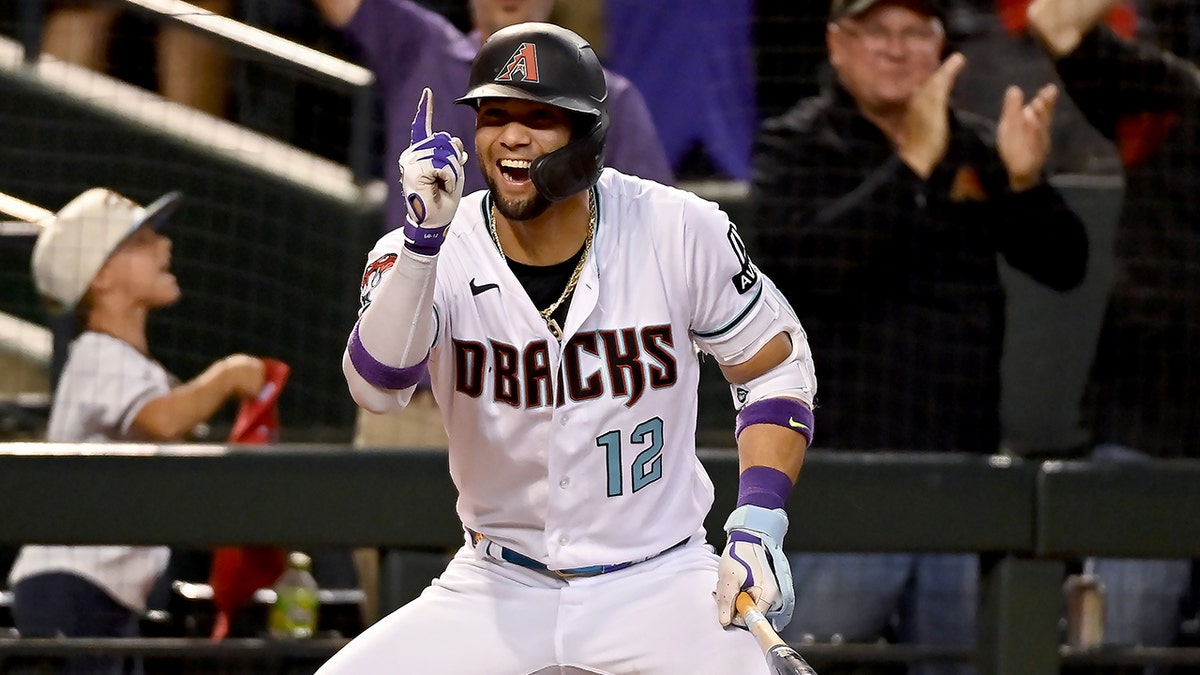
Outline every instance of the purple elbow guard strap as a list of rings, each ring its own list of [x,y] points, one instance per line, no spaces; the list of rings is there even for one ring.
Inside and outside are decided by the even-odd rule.
[[[426,371],[429,354],[419,363],[409,367],[395,367],[384,364],[375,359],[366,349],[359,338],[359,327],[357,322],[352,331],[347,348],[351,362],[357,372],[369,383],[382,389],[395,390],[402,390],[417,384],[421,381]]]
[[[804,436],[810,446],[813,439],[815,423],[812,411],[800,401],[790,398],[777,397],[764,399],[747,405],[738,414],[736,419],[735,438],[739,436],[746,427],[757,424],[771,424],[791,429]]]
[[[426,228],[415,225],[410,219],[406,218],[404,224],[405,247],[412,251],[421,255],[430,256],[437,254],[442,246],[448,225],[438,228]]]

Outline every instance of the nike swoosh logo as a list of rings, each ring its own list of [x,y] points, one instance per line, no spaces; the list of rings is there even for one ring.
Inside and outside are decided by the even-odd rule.
[[[469,283],[470,289],[473,296],[475,296],[492,289],[498,289],[498,284],[494,283],[490,283],[481,285],[477,285],[475,280],[473,277]]]
[[[800,429],[809,429],[809,427],[802,423],[798,422],[793,418],[789,418],[789,426]]]

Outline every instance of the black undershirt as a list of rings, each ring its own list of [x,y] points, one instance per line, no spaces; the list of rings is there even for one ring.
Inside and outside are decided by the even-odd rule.
[[[520,263],[506,256],[508,265],[531,299],[539,312],[544,310],[556,301],[565,288],[575,268],[586,249],[582,245],[578,252],[570,258],[560,263],[546,266],[534,266]],[[564,326],[567,313],[574,292],[559,305],[551,316],[560,326]]]

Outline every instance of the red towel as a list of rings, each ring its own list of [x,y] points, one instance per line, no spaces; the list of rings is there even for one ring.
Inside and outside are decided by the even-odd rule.
[[[214,552],[209,582],[213,592],[213,601],[217,611],[212,637],[216,641],[222,640],[228,633],[231,618],[235,611],[247,603],[257,589],[272,586],[287,568],[287,549],[265,546],[232,546],[217,548]],[[282,362],[264,358],[266,381],[259,395],[242,402],[228,442],[247,444],[267,444],[277,441],[279,426],[277,400],[290,372],[289,366]]]

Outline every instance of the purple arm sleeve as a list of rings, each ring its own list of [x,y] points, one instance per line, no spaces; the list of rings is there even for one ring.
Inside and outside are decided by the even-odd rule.
[[[425,375],[429,358],[428,353],[419,364],[408,367],[395,367],[384,364],[375,359],[366,349],[359,336],[358,324],[356,322],[347,346],[348,355],[356,371],[371,385],[388,390],[401,390],[418,384]]]

